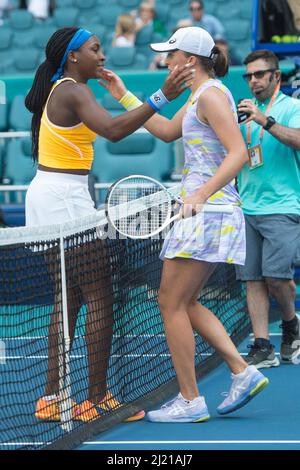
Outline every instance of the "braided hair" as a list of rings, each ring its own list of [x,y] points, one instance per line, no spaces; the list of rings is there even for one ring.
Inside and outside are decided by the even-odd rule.
[[[52,87],[51,78],[59,67],[69,43],[78,30],[80,28],[72,27],[67,27],[57,30],[51,37],[46,46],[46,59],[39,67],[37,71],[31,88],[25,99],[25,106],[33,114],[31,127],[32,135],[32,148],[33,158],[36,162],[38,159],[38,143],[40,126],[43,110]]]

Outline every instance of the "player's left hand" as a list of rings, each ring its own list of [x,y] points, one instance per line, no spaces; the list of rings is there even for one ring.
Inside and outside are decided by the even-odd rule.
[[[258,108],[255,104],[251,99],[244,99],[239,103],[238,107],[238,111],[245,112],[249,113],[250,115],[248,119],[243,122],[243,124],[247,123],[253,120],[254,121],[258,124],[262,126],[263,126],[267,123],[266,117]]]
[[[98,80],[98,83],[102,86],[108,90],[111,95],[119,101],[125,94],[127,90],[124,83],[120,77],[109,69],[103,69],[101,73],[101,78],[105,81]]]

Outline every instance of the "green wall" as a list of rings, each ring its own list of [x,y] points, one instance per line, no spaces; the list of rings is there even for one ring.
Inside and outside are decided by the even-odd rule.
[[[154,72],[142,71],[140,72],[122,72],[120,75],[128,88],[132,91],[141,91],[148,95],[153,93],[157,89],[161,87],[167,74],[166,70]],[[24,75],[22,76],[6,76],[0,77],[6,84],[6,95],[9,103],[12,101],[13,97],[19,94],[26,94],[32,83],[33,79],[33,75]],[[235,66],[231,68],[228,76],[223,81],[231,90],[236,100],[250,96],[248,87],[242,78],[244,67]],[[170,117],[183,105],[189,93],[187,90],[176,100],[165,108],[164,114]],[[106,90],[98,84],[96,80],[88,82],[97,98],[101,98]]]

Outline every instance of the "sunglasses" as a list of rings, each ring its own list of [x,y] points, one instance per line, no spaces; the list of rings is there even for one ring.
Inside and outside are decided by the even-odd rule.
[[[275,69],[265,69],[267,70],[262,70],[251,73],[247,73],[242,75],[244,79],[248,82],[250,82],[253,75],[256,79],[260,79],[264,77],[266,73],[271,72],[273,72],[277,70]]]

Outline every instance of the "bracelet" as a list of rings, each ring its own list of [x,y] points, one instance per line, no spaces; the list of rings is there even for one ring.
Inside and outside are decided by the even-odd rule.
[[[159,89],[146,100],[155,111],[159,111],[164,106],[169,103],[169,101],[166,97],[161,89]]]
[[[139,107],[143,104],[134,94],[129,91],[127,91],[123,97],[119,100],[119,103],[128,111],[134,110],[135,109]]]

